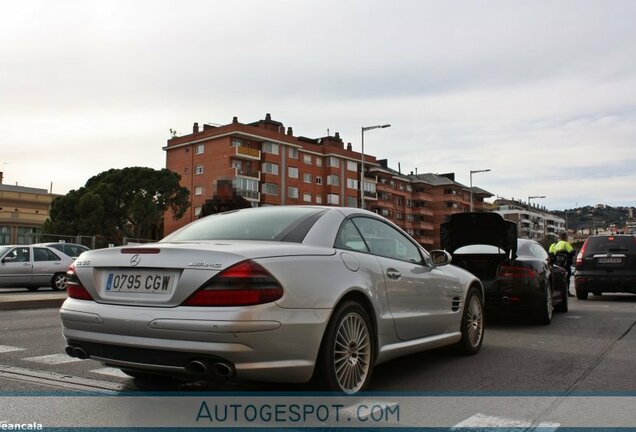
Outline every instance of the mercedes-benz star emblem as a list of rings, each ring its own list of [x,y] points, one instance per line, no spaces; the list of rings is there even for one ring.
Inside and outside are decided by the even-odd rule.
[[[141,257],[140,256],[136,254],[131,257],[130,262],[131,266],[136,266],[140,263],[141,259]]]

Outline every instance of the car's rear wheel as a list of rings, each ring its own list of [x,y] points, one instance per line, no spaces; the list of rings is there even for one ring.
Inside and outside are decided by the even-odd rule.
[[[568,289],[566,285],[562,291],[562,299],[560,303],[555,306],[554,307],[554,311],[557,312],[561,312],[563,313],[568,312]]]
[[[477,288],[471,287],[466,297],[464,310],[462,315],[461,328],[461,339],[456,345],[457,350],[462,354],[469,355],[476,354],[480,349],[483,341],[484,327],[484,310],[482,298]]]
[[[57,273],[52,276],[51,281],[51,285],[52,289],[58,291],[62,291],[66,289],[66,274],[64,273]]]
[[[552,297],[552,288],[550,283],[546,285],[544,297],[538,308],[539,309],[535,312],[534,319],[537,324],[544,325],[549,325],[551,322],[553,310]]]
[[[317,376],[318,384],[331,390],[352,394],[365,389],[370,381],[375,355],[375,338],[372,334],[372,327],[370,318],[366,310],[358,303],[354,301],[345,301],[336,308],[327,327],[317,362]]]
[[[577,299],[582,300],[587,300],[588,298],[588,291],[586,290],[577,288],[576,291],[576,295]]]

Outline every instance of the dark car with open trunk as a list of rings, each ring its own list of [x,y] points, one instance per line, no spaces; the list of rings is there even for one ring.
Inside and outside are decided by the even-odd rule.
[[[537,323],[547,324],[551,322],[553,310],[559,312],[566,312],[568,308],[568,299],[567,274],[565,270],[551,263],[548,254],[542,246],[534,240],[517,238],[517,225],[513,222],[505,220],[499,213],[455,213],[441,227],[441,247],[453,255],[453,264],[469,271],[482,280],[485,292],[485,308],[492,310],[516,310],[530,313]]]

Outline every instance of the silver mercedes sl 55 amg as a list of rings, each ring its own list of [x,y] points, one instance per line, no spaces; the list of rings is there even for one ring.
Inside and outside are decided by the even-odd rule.
[[[202,380],[232,379],[283,382],[307,382],[312,378],[323,389],[354,393],[364,389],[370,381],[373,366],[402,355],[453,344],[461,352],[472,355],[480,350],[484,333],[482,284],[474,275],[450,264],[451,256],[444,251],[426,251],[397,226],[374,213],[354,208],[286,206],[245,209],[204,217],[176,231],[156,244],[85,251],[67,272],[68,296],[60,311],[69,356],[99,360],[139,379],[157,379],[164,375]]]

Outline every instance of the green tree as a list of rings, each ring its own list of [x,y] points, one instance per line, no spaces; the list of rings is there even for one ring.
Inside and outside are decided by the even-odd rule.
[[[130,167],[122,169],[112,169],[101,173],[89,179],[84,187],[57,198],[51,204],[50,218],[45,222],[43,230],[48,233],[72,235],[83,234],[98,234],[106,243],[120,243],[124,236],[138,238],[159,239],[163,231],[163,218],[166,213],[178,220],[189,207],[189,190],[179,185],[180,175],[165,169],[158,170],[142,167]]]

